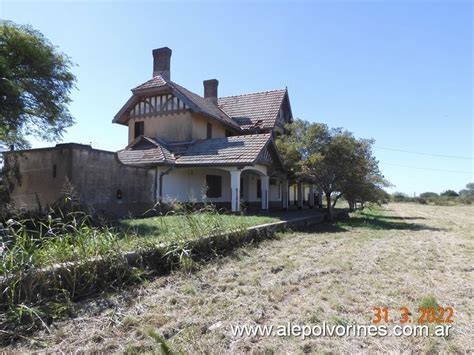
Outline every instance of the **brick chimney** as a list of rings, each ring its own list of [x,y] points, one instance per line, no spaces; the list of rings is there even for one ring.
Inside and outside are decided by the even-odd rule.
[[[154,61],[153,66],[153,77],[159,75],[163,76],[166,80],[170,80],[170,62],[172,51],[170,48],[166,47],[155,49],[152,52]]]
[[[204,97],[216,105],[217,105],[218,101],[218,80],[216,79],[209,79],[211,80],[207,80],[203,81],[204,89]]]

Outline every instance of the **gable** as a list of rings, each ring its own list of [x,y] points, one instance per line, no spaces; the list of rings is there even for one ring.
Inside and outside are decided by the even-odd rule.
[[[161,95],[157,95],[146,97],[140,98],[136,104],[130,108],[129,115],[130,118],[139,118],[163,114],[166,113],[175,113],[187,110],[189,109],[189,106],[179,98],[172,94],[163,94]]]
[[[286,93],[283,99],[278,113],[278,117],[276,121],[276,124],[281,125],[279,126],[283,127],[287,124],[293,121],[293,118],[290,104],[289,100],[288,93]]]
[[[284,170],[279,156],[274,143],[271,139],[266,146],[261,151],[258,156],[255,163],[265,165],[270,167],[274,170]]]
[[[133,95],[125,104],[115,116],[112,122],[126,125],[131,117],[144,116],[150,116],[158,114],[188,110],[198,113],[220,122],[236,133],[241,131],[240,127],[237,123],[215,104],[210,101],[159,75],[143,84],[138,86],[132,90]]]

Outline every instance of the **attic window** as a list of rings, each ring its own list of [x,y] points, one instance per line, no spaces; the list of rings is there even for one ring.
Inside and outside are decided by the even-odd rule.
[[[134,138],[138,138],[137,137],[144,134],[144,122],[135,122],[134,127]]]
[[[211,139],[212,137],[212,124],[208,123],[207,124],[207,139]]]

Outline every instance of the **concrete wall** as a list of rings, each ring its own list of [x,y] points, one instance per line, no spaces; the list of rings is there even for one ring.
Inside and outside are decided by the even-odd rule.
[[[65,148],[46,148],[42,149],[37,149],[6,153],[5,157],[10,167],[16,163],[20,173],[19,180],[13,179],[14,187],[11,197],[13,205],[17,208],[29,210],[35,210],[46,207],[59,199],[61,195],[61,190],[67,177],[70,178],[72,166],[71,163],[71,149]],[[52,175],[55,168],[56,176]]]
[[[125,215],[129,213],[134,214],[140,214],[153,207],[155,202],[154,198],[155,188],[155,171],[150,169],[132,167],[124,165],[118,160],[116,154],[112,152],[90,149],[73,149],[72,181],[73,185],[78,187],[81,196],[81,200],[94,212],[105,214]],[[117,191],[120,190],[122,197],[121,199],[117,198]]]
[[[213,138],[225,137],[225,126],[219,122],[207,118],[199,114],[187,111],[183,112],[170,114],[164,114],[159,116],[147,118],[130,118],[128,125],[128,143],[134,140],[134,132],[135,122],[144,122],[144,135],[153,138],[160,138],[168,142],[182,142],[194,139],[198,140],[207,138],[207,122],[211,123],[213,130]]]
[[[18,160],[21,181],[16,182],[12,194],[12,201],[15,207],[34,211],[38,210],[40,205],[43,209],[58,202],[61,198],[68,179],[79,195],[80,201],[93,214],[98,213],[113,216],[121,216],[129,213],[140,214],[152,207],[154,203],[155,172],[151,170],[126,166],[119,162],[115,153],[92,149],[88,146],[75,144],[62,144],[52,148],[28,150],[5,154],[9,161]],[[117,199],[117,190],[121,191],[122,199]],[[56,165],[56,177],[52,176],[54,167]]]

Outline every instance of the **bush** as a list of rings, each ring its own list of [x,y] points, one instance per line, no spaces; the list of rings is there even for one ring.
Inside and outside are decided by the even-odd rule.
[[[392,194],[392,201],[395,202],[413,202],[413,199],[411,198],[407,195],[401,192],[396,192]]]
[[[417,203],[425,205],[428,204],[427,200],[421,197],[418,197],[414,199]]]
[[[434,199],[439,197],[439,195],[437,193],[433,192],[423,192],[425,193],[421,193],[419,197],[426,200],[430,199]]]
[[[441,196],[450,197],[458,197],[459,195],[458,193],[453,190],[447,190],[443,192],[439,195]]]

